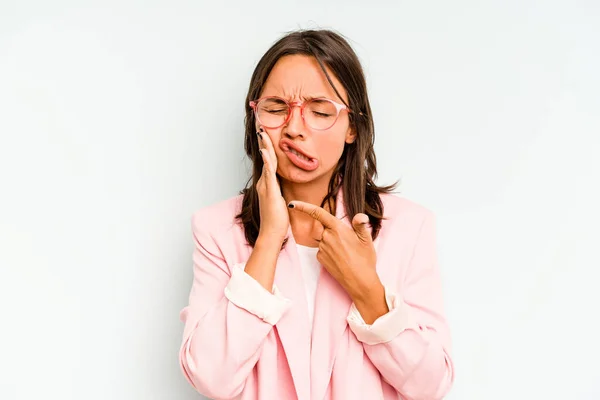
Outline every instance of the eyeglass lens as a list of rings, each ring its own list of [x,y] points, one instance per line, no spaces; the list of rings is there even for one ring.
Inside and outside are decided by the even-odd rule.
[[[334,104],[324,99],[312,99],[305,104],[304,113],[305,123],[313,129],[322,130],[330,128],[336,122],[338,111]],[[274,98],[267,98],[260,101],[257,105],[257,112],[259,121],[266,127],[271,128],[275,128],[284,124],[290,112],[290,108],[287,103],[280,99]]]

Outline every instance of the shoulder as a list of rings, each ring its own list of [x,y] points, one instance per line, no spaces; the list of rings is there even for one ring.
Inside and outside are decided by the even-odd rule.
[[[236,224],[236,216],[241,210],[243,195],[240,194],[203,207],[193,212],[192,217],[192,230],[197,233],[201,232],[209,234],[214,237],[232,229]]]
[[[396,194],[389,193],[380,195],[383,204],[384,210],[385,223],[389,225],[394,225],[398,223],[405,227],[410,227],[419,228],[427,221],[435,222],[435,213],[427,207],[411,199]]]
[[[411,263],[412,256],[418,248],[423,248],[426,254],[435,254],[437,242],[435,213],[427,207],[413,200],[393,194],[381,195],[384,206],[384,218],[381,225],[381,230],[378,238],[380,243],[378,250],[383,258],[389,256],[390,260],[400,260],[401,270],[406,270]],[[398,265],[395,261],[391,265]]]

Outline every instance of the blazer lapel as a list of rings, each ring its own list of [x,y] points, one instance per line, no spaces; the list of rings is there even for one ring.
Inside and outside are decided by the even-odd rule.
[[[285,352],[299,400],[322,399],[326,392],[339,343],[347,326],[347,318],[352,301],[344,289],[323,267],[320,272],[316,293],[312,333],[309,329],[308,304],[295,240],[290,226],[288,233],[288,242],[279,257],[275,277],[275,284],[292,303],[290,308],[282,317],[275,326]],[[343,192],[341,186],[336,196],[336,217],[352,230],[351,219],[345,215]],[[376,249],[379,237],[374,243]]]
[[[339,284],[323,267],[319,278],[315,302],[315,308],[312,335],[312,345],[310,354],[311,390],[311,399],[322,399],[326,391],[331,374],[339,342],[343,335],[347,325],[346,320],[352,301],[345,291]]]
[[[311,338],[312,345],[310,362],[311,382],[311,399],[319,400],[323,398],[326,392],[339,344],[348,325],[346,320],[352,303],[351,298],[339,283],[322,266],[318,282],[316,294],[313,327]],[[352,229],[351,219],[345,213],[342,187],[336,195],[336,217],[341,220],[347,226]]]
[[[290,228],[288,232],[288,242],[280,254],[275,274],[275,285],[280,289],[284,296],[291,300],[291,306],[275,326],[280,338],[290,369],[297,394],[299,400],[310,400],[310,338],[308,308],[298,254],[296,248],[296,243]]]

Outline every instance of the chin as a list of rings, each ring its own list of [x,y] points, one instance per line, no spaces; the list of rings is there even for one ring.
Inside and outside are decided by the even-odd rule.
[[[296,183],[300,184],[304,183],[308,183],[324,179],[328,175],[320,166],[316,169],[312,171],[308,171],[302,170],[292,165],[290,166],[286,166],[285,170],[277,172],[282,180],[292,183]]]
[[[280,175],[281,178],[286,181],[296,183],[307,183],[319,178],[318,169],[314,171],[304,171],[296,169],[295,171],[287,171]]]

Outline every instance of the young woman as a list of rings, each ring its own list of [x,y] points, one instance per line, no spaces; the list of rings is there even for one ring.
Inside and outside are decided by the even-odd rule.
[[[374,128],[363,70],[354,51],[343,37],[329,30],[296,31],[278,40],[261,58],[252,76],[246,102],[245,150],[253,163],[253,176],[240,195],[197,211],[192,217],[194,278],[188,305],[180,314],[185,326],[179,357],[184,377],[202,394],[212,399],[311,400],[442,399],[450,389],[454,375],[450,352],[451,340],[443,309],[439,268],[437,263],[434,214],[425,207],[392,194],[393,186],[380,187],[375,184]]]

